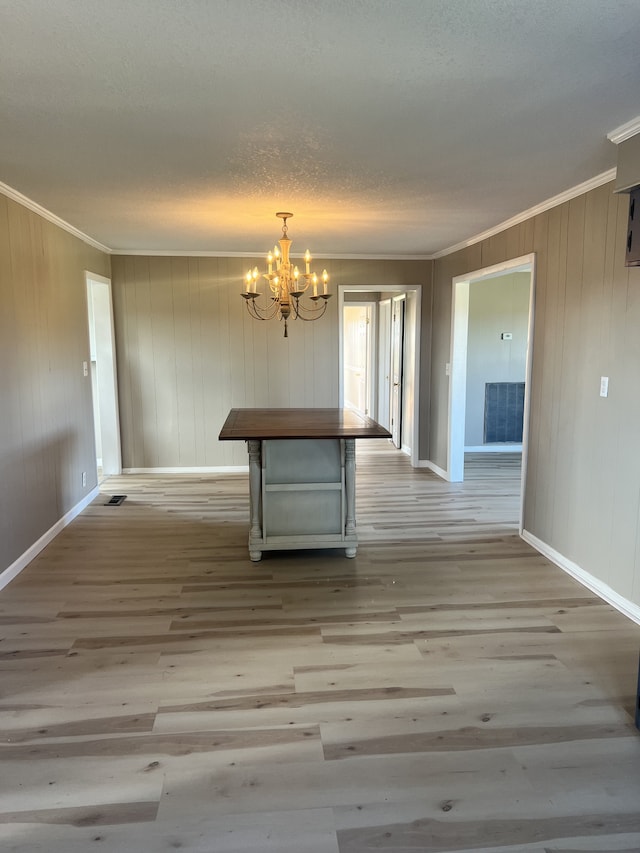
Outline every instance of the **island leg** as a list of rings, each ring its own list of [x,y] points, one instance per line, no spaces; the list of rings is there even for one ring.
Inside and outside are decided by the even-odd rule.
[[[257,440],[248,440],[249,466],[250,510],[250,529],[249,542],[250,560],[259,561],[262,556],[262,552],[252,547],[253,543],[261,541],[262,535],[260,510],[261,500],[261,442]]]
[[[356,534],[355,509],[355,439],[348,437],[345,441],[345,487],[346,507],[345,536],[355,538]],[[350,558],[355,557],[357,548],[356,543],[354,542],[346,547],[345,551],[345,555]]]

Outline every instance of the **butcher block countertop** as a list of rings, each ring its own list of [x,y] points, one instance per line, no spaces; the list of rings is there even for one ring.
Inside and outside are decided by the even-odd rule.
[[[372,419],[347,409],[335,408],[236,408],[231,409],[219,435],[220,440],[300,439],[308,438],[391,438],[390,432]]]

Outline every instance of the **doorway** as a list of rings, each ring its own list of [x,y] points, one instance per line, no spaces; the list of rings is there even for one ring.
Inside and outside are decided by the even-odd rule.
[[[90,365],[93,401],[96,456],[96,463],[99,483],[104,477],[121,474],[122,470],[116,363],[116,357],[111,280],[86,271],[87,304],[90,348]]]
[[[376,327],[375,316],[376,303],[372,302],[345,303],[343,310],[344,392],[344,407],[349,408],[365,416],[370,416],[375,409],[374,357],[375,339],[373,331]]]
[[[370,392],[370,416],[391,432],[392,390],[392,365],[391,361],[392,327],[392,309],[395,304],[403,304],[403,335],[398,337],[400,355],[396,362],[402,366],[398,388],[397,403],[399,407],[398,428],[396,437],[398,446],[409,456],[413,467],[419,467],[419,449],[418,445],[419,427],[418,387],[419,383],[421,297],[421,286],[338,285],[339,348],[339,406],[345,406],[346,365],[344,305],[365,301],[374,301],[376,306],[370,326],[371,349]],[[350,297],[353,292],[357,297]]]
[[[451,353],[447,368],[450,375],[449,392],[449,423],[447,479],[452,482],[462,482],[464,478],[465,435],[466,419],[468,338],[469,332],[469,297],[471,284],[517,272],[528,272],[530,277],[525,370],[522,441],[522,464],[521,505],[524,494],[524,481],[526,474],[527,445],[530,402],[530,384],[532,360],[535,278],[535,254],[530,254],[494,266],[478,270],[453,279]]]

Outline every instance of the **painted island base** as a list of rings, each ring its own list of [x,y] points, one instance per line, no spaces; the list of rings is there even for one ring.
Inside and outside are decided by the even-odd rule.
[[[249,556],[252,561],[260,561],[264,551],[302,549],[344,549],[346,557],[355,557],[357,549],[355,514],[355,438],[311,438],[307,439],[268,439],[248,441],[250,496]]]

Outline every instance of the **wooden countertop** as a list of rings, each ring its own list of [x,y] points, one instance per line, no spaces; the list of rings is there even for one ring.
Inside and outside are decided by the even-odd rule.
[[[240,440],[326,438],[390,438],[391,433],[372,419],[362,416],[351,410],[336,408],[278,408],[250,409],[231,409],[219,435],[219,440]]]

